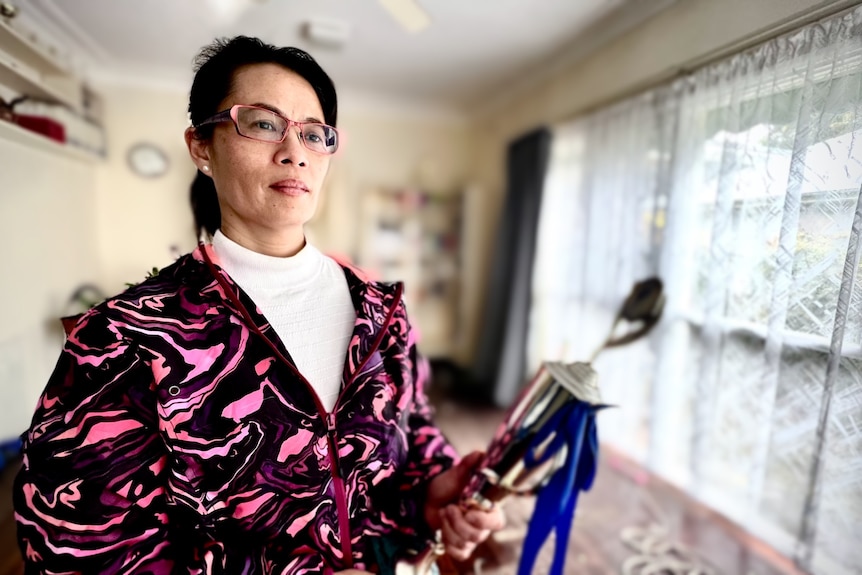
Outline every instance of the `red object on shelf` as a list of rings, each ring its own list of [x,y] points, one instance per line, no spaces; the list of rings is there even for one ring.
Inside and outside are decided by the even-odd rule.
[[[16,115],[16,123],[20,126],[24,128],[40,134],[61,143],[66,143],[65,129],[63,125],[56,121],[46,117],[27,115]]]

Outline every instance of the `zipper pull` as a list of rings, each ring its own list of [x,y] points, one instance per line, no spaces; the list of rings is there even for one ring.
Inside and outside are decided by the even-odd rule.
[[[340,463],[339,462],[337,448],[337,442],[335,432],[335,418],[334,413],[329,413],[326,415],[327,431],[330,454],[330,459],[332,466],[333,474],[337,477],[341,477]]]

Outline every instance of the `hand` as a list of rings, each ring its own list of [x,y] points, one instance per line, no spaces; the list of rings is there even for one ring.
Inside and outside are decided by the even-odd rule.
[[[443,542],[447,553],[454,559],[460,561],[466,560],[473,552],[478,544],[485,540],[491,532],[504,528],[505,521],[502,511],[496,506],[487,511],[476,509],[464,510],[457,503],[474,470],[480,463],[485,455],[481,451],[475,451],[462,459],[460,463],[434,478],[429,484],[425,507],[425,518],[431,528],[441,530]]]

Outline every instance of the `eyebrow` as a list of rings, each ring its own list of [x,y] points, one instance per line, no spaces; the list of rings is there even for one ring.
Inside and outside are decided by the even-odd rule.
[[[250,105],[267,109],[283,117],[288,117],[281,110],[274,106],[261,102],[257,102]],[[312,116],[307,116],[302,122],[319,123],[325,123],[321,120]]]

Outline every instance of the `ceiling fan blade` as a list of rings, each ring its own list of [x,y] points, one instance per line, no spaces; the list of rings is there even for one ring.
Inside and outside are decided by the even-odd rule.
[[[423,30],[429,26],[431,22],[430,18],[426,11],[418,4],[416,0],[378,0],[381,5],[386,9],[395,20],[399,22],[404,29],[412,33],[417,33]]]
[[[221,25],[228,25],[235,24],[250,7],[250,0],[206,0],[209,10],[210,17]]]

